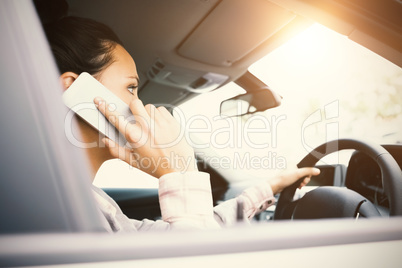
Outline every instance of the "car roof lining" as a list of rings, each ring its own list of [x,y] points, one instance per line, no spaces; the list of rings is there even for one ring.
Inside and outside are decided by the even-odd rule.
[[[155,61],[160,59],[164,62],[173,64],[184,69],[217,73],[229,76],[228,82],[234,81],[244,74],[250,65],[282,44],[302,30],[313,23],[309,20],[284,10],[285,14],[292,14],[288,24],[283,22],[283,17],[274,18],[276,25],[284,25],[279,35],[277,27],[273,27],[272,33],[267,34],[260,31],[259,36],[260,44],[249,44],[250,49],[242,44],[232,44],[234,51],[248,51],[245,55],[236,56],[237,60],[229,66],[217,64],[211,58],[206,62],[201,62],[199,58],[207,58],[208,51],[204,51],[200,54],[189,56],[186,50],[190,49],[187,45],[185,50],[186,41],[191,40],[197,29],[201,38],[209,38],[208,28],[200,32],[198,27],[206,21],[216,7],[223,2],[232,2],[227,0],[219,1],[180,0],[160,1],[155,0],[143,1],[127,1],[118,5],[111,1],[104,1],[96,2],[96,8],[92,0],[68,0],[69,6],[69,14],[72,15],[92,18],[108,25],[118,34],[127,49],[136,61],[137,69],[142,83],[140,87],[143,92],[141,97],[144,103],[155,102],[166,97],[173,104],[179,104],[171,98],[176,100],[194,97],[194,95],[182,90],[169,90],[163,85],[159,85],[159,99],[151,99],[156,97],[153,91],[154,85],[146,85],[149,79],[147,73]],[[244,28],[237,31],[240,36],[248,36],[249,29]],[[250,1],[235,1],[246,9]],[[219,48],[225,47],[229,44],[217,44]],[[266,3],[266,0],[258,0],[254,3]],[[217,43],[223,42],[226,38],[221,38]],[[209,39],[205,43],[217,42]],[[236,17],[238,16],[234,13],[229,16]],[[174,8],[176,12],[169,12]],[[234,12],[242,9],[236,8]]]
[[[183,90],[169,90],[163,85],[155,85],[160,86],[159,99],[155,99],[154,85],[147,86],[148,77],[147,73],[155,61],[159,59],[169,64],[173,64],[185,70],[194,70],[222,74],[230,77],[226,82],[235,81],[245,73],[251,64],[281,45],[316,21],[360,43],[398,65],[402,66],[401,46],[402,42],[402,33],[395,30],[395,23],[382,24],[366,10],[357,5],[358,0],[342,0],[332,1],[310,0],[255,0],[251,1],[233,0],[178,0],[160,1],[156,0],[138,1],[105,1],[81,0],[67,0],[70,7],[69,14],[93,18],[110,26],[116,31],[135,60],[142,83],[140,87],[143,91],[140,95],[145,103],[157,102],[161,99],[169,99],[170,104],[178,104],[195,96]],[[282,9],[284,14],[291,14],[292,18],[285,24],[283,17],[270,18],[270,24],[279,26],[271,28],[270,33],[265,33],[259,30],[258,36],[251,36],[250,29],[239,27],[230,28],[230,24],[223,25],[231,29],[226,33],[231,37],[215,35],[211,39],[211,33],[214,24],[221,24],[226,23],[216,14],[232,18],[247,18],[240,10],[249,8],[252,4],[258,7],[274,7],[278,10]],[[241,37],[245,36],[246,41],[255,40],[250,44],[237,42],[233,42],[235,34]],[[232,5],[236,7],[231,9],[233,13],[228,15],[221,12],[219,8]],[[224,55],[220,56],[224,48],[228,48]],[[183,78],[187,74],[183,70]],[[243,25],[240,21],[237,25]],[[374,38],[368,34],[373,34]]]
[[[178,54],[184,57],[212,65],[223,66],[230,66],[245,57],[257,47],[296,17],[295,14],[267,1],[255,1],[231,0],[229,1],[221,1],[197,27],[193,31],[183,42],[177,49]]]

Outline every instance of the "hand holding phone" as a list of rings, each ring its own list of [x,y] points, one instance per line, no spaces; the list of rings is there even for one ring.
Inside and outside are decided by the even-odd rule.
[[[166,174],[174,172],[183,172],[197,171],[193,148],[188,144],[184,134],[183,126],[172,116],[166,108],[162,106],[158,107],[149,104],[144,106],[141,100],[135,98],[131,101],[130,106],[131,110],[135,117],[135,124],[130,123],[118,116],[118,113],[109,109],[107,103],[99,97],[94,100],[100,112],[108,118],[113,118],[111,121],[127,139],[131,146],[131,149],[118,146],[111,140],[105,139],[104,141],[113,157],[119,158],[134,167],[138,168],[147,173],[158,178]]]
[[[133,121],[133,116],[127,104],[109,90],[91,75],[89,73],[83,72],[78,77],[64,93],[63,96],[63,100],[67,107],[68,107],[101,133],[118,144],[123,147],[127,145],[127,141],[123,135],[101,114],[93,102],[96,97],[100,97],[106,101],[110,105],[116,108],[115,111],[126,119]]]
[[[197,171],[193,148],[187,143],[180,125],[169,112],[166,108],[162,106],[157,108],[152,105],[144,106],[140,99],[132,99],[131,108],[94,78],[87,73],[82,73],[63,94],[63,100],[67,106],[87,122],[111,140],[106,139],[105,143],[112,155],[145,172],[158,178],[167,173]],[[112,125],[106,118],[112,118],[116,119]],[[111,104],[115,109],[109,110]],[[94,99],[97,103],[98,107],[94,104]],[[135,116],[135,124],[132,124]],[[118,131],[113,125],[117,125]]]

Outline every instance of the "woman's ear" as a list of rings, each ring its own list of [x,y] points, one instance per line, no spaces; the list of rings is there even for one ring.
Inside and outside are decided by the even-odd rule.
[[[65,90],[69,88],[70,86],[75,80],[78,76],[76,73],[70,72],[65,72],[60,76],[60,80],[64,89]]]

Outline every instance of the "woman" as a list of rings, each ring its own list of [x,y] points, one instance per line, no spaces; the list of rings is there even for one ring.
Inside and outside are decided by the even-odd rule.
[[[193,150],[184,139],[179,139],[180,126],[164,107],[144,106],[137,96],[139,81],[135,63],[114,32],[108,27],[93,20],[75,17],[64,17],[45,25],[45,30],[53,53],[61,74],[60,79],[66,91],[82,71],[88,72],[121,99],[128,104],[136,120],[135,124],[127,123],[100,98],[94,100],[97,107],[126,138],[133,149],[123,148],[106,138],[102,139],[106,147],[102,143],[95,147],[86,149],[94,175],[103,162],[112,158],[119,158],[159,179],[159,196],[162,215],[162,221],[140,221],[128,219],[121,211],[115,202],[101,190],[94,186],[94,195],[105,220],[105,228],[111,232],[177,228],[214,228],[231,225],[237,220],[237,203],[242,203],[244,215],[247,219],[262,211],[275,202],[274,195],[300,178],[306,177],[300,187],[308,183],[311,176],[319,174],[319,170],[314,168],[298,169],[264,181],[258,186],[247,189],[238,197],[213,208],[209,174],[198,171]],[[84,142],[98,142],[100,134],[83,121],[79,120],[79,128]],[[143,159],[148,159],[147,165],[141,165]]]

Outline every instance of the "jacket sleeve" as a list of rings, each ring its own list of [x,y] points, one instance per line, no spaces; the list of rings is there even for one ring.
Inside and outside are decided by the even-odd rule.
[[[270,185],[267,181],[263,181],[258,184],[243,191],[242,194],[237,197],[224,202],[220,204],[214,208],[214,212],[215,220],[222,226],[231,226],[235,224],[239,216],[237,207],[240,202],[243,206],[243,214],[242,216],[246,222],[253,217],[258,214],[267,209],[271,205],[275,204],[276,200],[273,194],[272,189]]]
[[[158,230],[181,229],[211,229],[220,228],[214,217],[213,204],[209,174],[201,172],[189,172],[185,173],[175,172],[162,176],[159,180],[159,200],[162,216],[162,220],[155,221],[146,219],[142,220],[138,220],[130,219],[125,216],[115,201],[100,189],[93,186],[95,194],[95,199],[101,212],[106,220],[104,225],[109,232],[130,231]]]
[[[188,173],[171,173],[164,176],[160,179],[159,194],[162,215],[162,219],[166,222],[170,223],[170,228],[193,228],[206,229],[215,228],[219,225],[222,227],[227,227],[235,225],[239,216],[238,207],[239,202],[243,205],[243,217],[246,221],[265,210],[276,202],[271,186],[267,181],[263,181],[252,187],[246,189],[236,198],[224,202],[213,208],[213,204],[212,197],[209,174],[202,172],[190,172]]]
[[[224,202],[214,208],[213,204],[209,174],[202,172],[194,172],[182,173],[176,172],[161,176],[159,184],[159,199],[162,217],[162,220],[155,221],[146,219],[142,220],[138,220],[130,219],[125,216],[115,201],[100,189],[93,186],[95,197],[100,211],[103,215],[105,220],[104,224],[106,229],[111,232],[127,231],[126,232],[136,231],[159,230],[182,229],[213,229],[235,225],[238,215],[237,206],[240,201],[243,205],[243,213],[246,220],[263,211],[269,206],[275,203],[275,199],[270,186],[267,182],[263,182],[258,185],[244,190],[242,194],[236,198]]]
[[[208,173],[200,172],[190,172],[182,173],[176,172],[161,176],[159,184],[159,199],[162,216],[162,220],[169,223],[171,228],[190,229],[198,228],[199,229],[203,229],[220,228],[214,218],[213,203],[210,181],[210,177]]]

